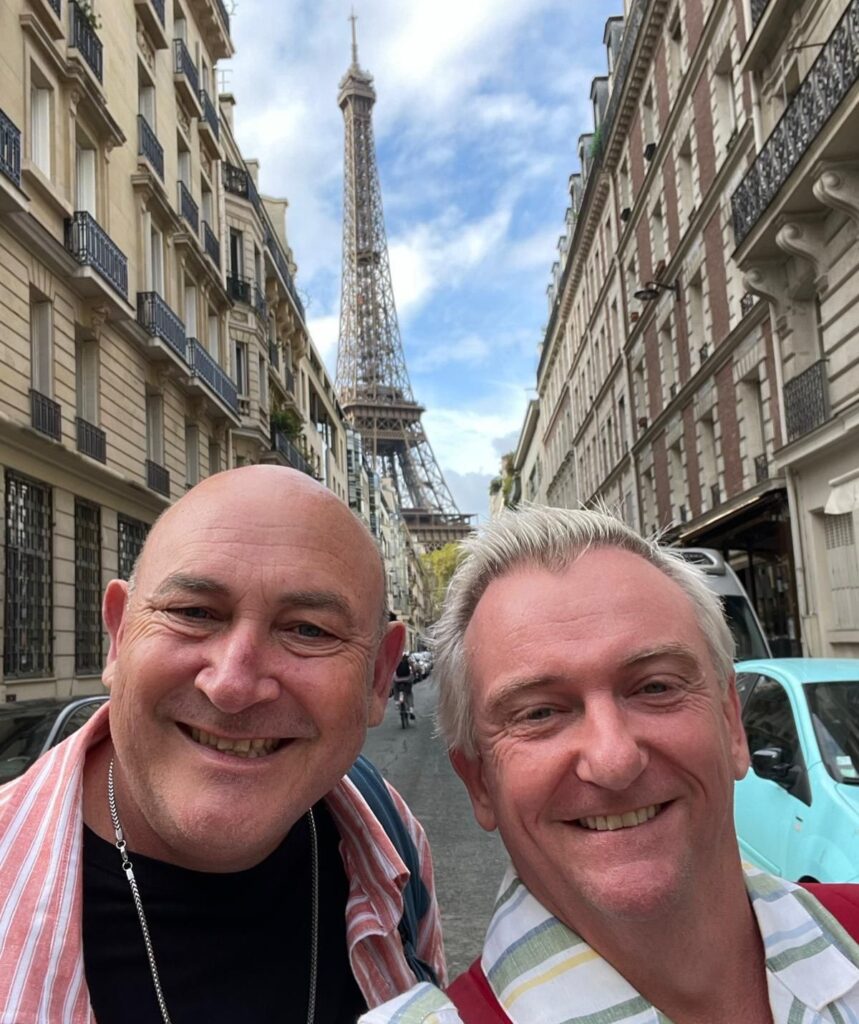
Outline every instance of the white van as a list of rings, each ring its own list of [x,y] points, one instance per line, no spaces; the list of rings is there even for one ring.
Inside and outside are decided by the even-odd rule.
[[[719,551],[705,548],[675,548],[677,552],[687,561],[702,569],[710,588],[720,597],[728,623],[735,641],[735,661],[772,658],[768,642],[749,598],[738,578]]]

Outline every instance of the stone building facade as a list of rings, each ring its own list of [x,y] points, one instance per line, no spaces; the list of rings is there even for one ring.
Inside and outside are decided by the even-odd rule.
[[[570,201],[549,288],[549,322],[540,352],[538,429],[530,409],[516,461],[532,466],[522,494],[562,506],[605,500],[642,533],[660,532],[678,544],[724,550],[747,587],[776,654],[859,654],[859,569],[855,543],[859,498],[856,432],[859,407],[859,345],[856,334],[857,246],[853,164],[859,154],[852,128],[859,113],[859,3],[790,0],[627,0],[623,16],[608,20],[604,36],[608,74],[592,82],[594,130],[579,140],[579,169],[570,179]]]
[[[106,647],[100,620],[100,594],[111,577],[128,575],[153,520],[202,477],[231,466],[268,461],[304,469],[347,501],[346,431],[331,381],[308,333],[285,228],[286,201],[259,195],[256,162],[244,160],[233,137],[234,97],[216,93],[216,63],[233,54],[229,14],[221,0],[134,0],[94,16],[74,0],[14,0],[0,5],[0,457],[3,654],[0,700],[98,692]]]

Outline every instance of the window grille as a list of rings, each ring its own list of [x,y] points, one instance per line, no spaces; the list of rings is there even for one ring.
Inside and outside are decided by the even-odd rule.
[[[4,673],[7,679],[46,676],[52,674],[53,640],[52,515],[52,501],[50,488],[38,482],[7,471],[5,498],[6,532],[4,652]]]
[[[148,524],[132,518],[118,515],[118,570],[119,578],[125,580],[129,579],[134,568],[135,563],[145,541],[149,528]]]
[[[101,587],[101,519],[99,506],[77,499],[75,506],[75,674],[98,674],[102,667],[102,635],[100,609]]]
[[[855,543],[855,530],[853,513],[824,516],[825,540],[833,605],[835,629],[859,629],[859,563]]]

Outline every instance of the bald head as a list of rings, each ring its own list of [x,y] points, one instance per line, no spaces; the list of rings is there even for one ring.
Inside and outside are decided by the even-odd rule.
[[[218,473],[203,480],[161,514],[150,529],[128,583],[129,597],[133,594],[156,552],[161,560],[176,542],[201,529],[222,527],[225,534],[243,526],[259,526],[274,539],[280,529],[305,529],[316,544],[343,544],[367,569],[372,593],[378,592],[378,628],[381,633],[387,624],[384,565],[376,542],[364,523],[327,488],[306,474],[290,468],[268,465],[250,465]],[[259,546],[259,559],[266,560],[265,543]]]

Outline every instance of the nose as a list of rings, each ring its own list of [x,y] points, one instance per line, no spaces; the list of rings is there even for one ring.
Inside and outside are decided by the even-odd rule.
[[[647,752],[633,732],[624,711],[611,696],[605,695],[600,699],[594,701],[585,708],[583,720],[580,724],[580,748],[576,771],[581,780],[608,790],[619,792],[631,786],[644,770],[648,762]]]
[[[217,709],[227,714],[237,714],[256,705],[276,701],[281,693],[280,681],[272,672],[268,652],[268,638],[249,626],[237,624],[221,636],[217,642],[212,642],[211,653],[205,666],[196,676],[195,685]]]

